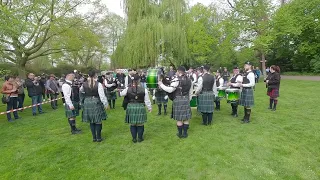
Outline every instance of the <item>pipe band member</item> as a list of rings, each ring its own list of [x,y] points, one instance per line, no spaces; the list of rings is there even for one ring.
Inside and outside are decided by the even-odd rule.
[[[74,85],[75,74],[72,72],[68,74],[67,75],[64,83],[62,86],[62,91],[64,96],[65,102],[65,107],[66,117],[68,118],[69,124],[71,128],[71,133],[73,134],[77,134],[81,133],[81,130],[76,128],[76,117],[79,116],[80,106],[79,86]]]
[[[167,110],[168,96],[167,92],[163,90],[158,86],[158,88],[154,89],[154,93],[157,105],[158,105],[158,116],[161,115],[162,104],[163,104],[164,110],[164,115],[167,115]],[[167,78],[163,76],[165,75],[160,75],[160,79],[162,79]]]
[[[125,123],[131,124],[130,125],[130,131],[132,136],[132,140],[135,144],[137,141],[137,134],[138,136],[138,142],[142,142],[144,140],[143,136],[144,132],[144,123],[147,122],[147,115],[146,110],[144,105],[146,105],[150,113],[152,110],[150,99],[148,94],[148,90],[144,88],[139,86],[139,76],[135,76],[132,82],[132,86],[128,87],[127,88],[120,92],[120,96],[126,96],[128,99],[128,105],[126,111]]]
[[[222,76],[221,77],[221,72],[218,70],[217,69],[216,76],[216,87],[219,88],[223,87],[224,84],[224,80]],[[218,111],[220,111],[220,98],[217,96],[216,96],[215,100],[216,108],[214,108]]]
[[[105,109],[109,108],[108,107],[108,103],[104,90],[103,85],[96,80],[96,75],[95,71],[90,71],[88,74],[89,76],[86,82],[84,82],[80,89],[81,94],[84,99],[83,104],[82,121],[90,123],[90,127],[93,139],[93,142],[100,142],[103,140],[101,136],[102,126],[102,120],[106,120],[107,119],[107,115]]]
[[[117,98],[117,91],[116,93],[117,87],[117,82],[116,80],[111,73],[106,73],[106,77],[107,76],[105,80],[105,83],[104,83],[107,89],[107,96],[108,102],[110,106],[111,109],[115,109],[115,102]]]
[[[230,89],[239,89],[240,91],[240,84],[242,83],[243,79],[243,78],[239,71],[239,69],[236,65],[233,70],[233,74],[232,78],[231,78],[229,83],[228,86],[230,86]],[[234,117],[238,117],[238,107],[239,101],[231,101],[233,102],[228,102],[230,103],[232,108],[232,113],[230,114]]]
[[[242,87],[242,91],[240,100],[239,104],[242,106],[244,106],[244,117],[242,120],[243,123],[248,123],[250,122],[251,108],[253,107],[254,103],[254,99],[253,88],[255,85],[255,76],[252,70],[251,66],[252,66],[251,62],[246,62],[244,66],[244,69],[245,71],[243,75],[243,81],[241,85],[240,86]]]
[[[214,105],[215,95],[217,95],[217,90],[214,76],[209,73],[210,67],[206,65],[205,65],[203,69],[204,72],[202,76],[199,77],[198,82],[198,86],[196,91],[196,95],[198,95],[198,111],[202,113],[203,125],[211,125],[213,118]]]
[[[175,92],[175,97],[173,101],[173,110],[172,115],[173,119],[177,121],[178,134],[176,135],[180,138],[186,138],[188,137],[189,121],[191,118],[191,111],[190,102],[192,95],[192,87],[191,89],[192,84],[191,80],[187,77],[185,73],[186,69],[182,66],[178,68],[178,77],[174,78],[169,87],[165,85],[160,81],[159,80],[158,85],[165,91],[169,93]],[[184,131],[183,133],[182,135],[182,131]]]
[[[270,102],[269,109],[273,110],[271,111],[276,111],[276,107],[278,103],[279,92],[281,76],[280,78],[280,70],[279,66],[272,65],[270,68],[270,72],[267,77],[266,82],[268,90],[267,89],[267,94],[270,98]]]

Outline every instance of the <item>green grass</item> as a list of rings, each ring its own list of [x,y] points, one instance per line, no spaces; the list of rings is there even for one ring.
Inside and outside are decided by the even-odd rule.
[[[56,111],[51,110],[48,105],[43,106],[47,113],[33,118],[30,109],[20,114],[24,118],[13,123],[8,123],[4,115],[0,116],[0,179],[159,179],[278,179],[320,179],[320,127],[318,105],[318,91],[320,87],[319,82],[305,81],[283,80],[281,86],[278,112],[272,112],[267,109],[269,100],[263,83],[259,83],[255,92],[255,100],[256,104],[252,112],[252,124],[241,125],[239,119],[235,119],[230,116],[231,106],[224,101],[221,102],[222,111],[214,113],[214,124],[209,127],[201,126],[201,118],[195,112],[191,122],[189,137],[185,139],[177,139],[175,121],[169,119],[169,116],[156,116],[156,107],[148,117],[148,121],[145,126],[145,142],[136,144],[132,143],[128,125],[123,122],[125,113],[120,107],[121,101],[117,101],[117,110],[108,110],[109,119],[103,123],[103,137],[107,139],[101,143],[92,143],[89,125],[78,121],[78,125],[84,132],[80,135],[70,135],[69,127],[62,108]],[[240,107],[240,117],[244,112]],[[31,103],[28,97],[26,105]],[[5,109],[2,105],[1,111]]]
[[[305,72],[285,72],[281,73],[282,75],[295,76],[320,76],[320,74],[319,73]]]

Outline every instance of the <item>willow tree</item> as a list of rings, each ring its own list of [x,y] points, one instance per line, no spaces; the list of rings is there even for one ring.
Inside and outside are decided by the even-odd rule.
[[[119,42],[117,48],[112,57],[113,64],[117,67],[146,67],[155,66],[159,64],[167,63],[175,65],[186,63],[187,51],[187,44],[185,28],[185,20],[186,2],[183,0],[124,0],[125,10],[128,18],[127,21],[127,27],[123,36]],[[159,60],[163,60],[160,63]]]

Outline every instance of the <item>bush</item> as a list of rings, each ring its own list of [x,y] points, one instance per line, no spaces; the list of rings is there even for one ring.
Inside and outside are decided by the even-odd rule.
[[[317,55],[310,61],[310,65],[314,73],[320,73],[320,56],[318,55]]]

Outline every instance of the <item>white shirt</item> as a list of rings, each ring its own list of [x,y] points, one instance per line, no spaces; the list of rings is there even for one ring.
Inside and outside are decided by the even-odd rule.
[[[220,78],[219,81],[219,87],[223,87],[224,83],[224,81],[223,77],[220,76],[216,79]]]
[[[193,79],[192,84],[195,84],[197,81],[197,75],[194,73],[192,73],[192,75]]]
[[[108,106],[108,101],[106,96],[105,95],[104,89],[102,84],[98,82],[96,80],[96,83],[98,83],[98,91],[99,97],[101,101],[105,107],[106,109]],[[82,93],[84,93],[84,89],[83,86],[81,86],[80,91]]]
[[[150,112],[151,109],[152,111],[152,107],[148,92],[147,88],[146,90],[145,88],[145,93],[144,100],[145,104]],[[126,88],[120,92],[120,96],[125,96],[127,95],[128,87]]]
[[[65,83],[62,86],[62,91],[64,95],[65,103],[70,107],[68,108],[72,108],[74,107],[71,100],[71,93],[72,89],[70,85]],[[66,80],[66,82],[72,84],[72,81],[68,80]]]
[[[255,85],[255,76],[253,72],[251,71],[246,72],[248,73],[247,78],[247,80],[248,78],[250,82],[247,84],[243,84],[243,87],[254,87]]]
[[[163,84],[160,85],[161,88],[165,91],[169,93],[170,93],[174,92],[179,85],[179,81],[178,77],[175,77],[172,81],[170,85],[171,86],[166,86]],[[192,97],[193,89],[191,88],[190,87],[189,94],[189,98],[191,101]]]
[[[203,76],[201,76],[200,78],[199,76],[198,82],[198,86],[196,90],[196,93],[197,95],[200,94],[201,90],[202,92],[203,84]],[[216,81],[215,80],[213,87],[213,91],[215,96],[219,95],[218,94],[216,85]],[[204,74],[206,74],[205,72]]]
[[[241,85],[243,81],[243,76],[242,75],[238,75],[236,79],[236,83],[231,83],[231,86],[236,87],[240,87],[240,83]],[[236,76],[235,74],[231,79]]]
[[[128,76],[126,76],[125,81],[125,87],[128,87],[129,82],[128,79],[129,78],[133,79],[134,77],[128,74]]]
[[[113,84],[108,84],[107,79],[105,79],[104,82],[105,86],[108,88],[115,86],[117,85],[115,85],[112,83]],[[116,81],[115,80],[113,77],[112,79],[108,79],[108,80],[112,81]]]

